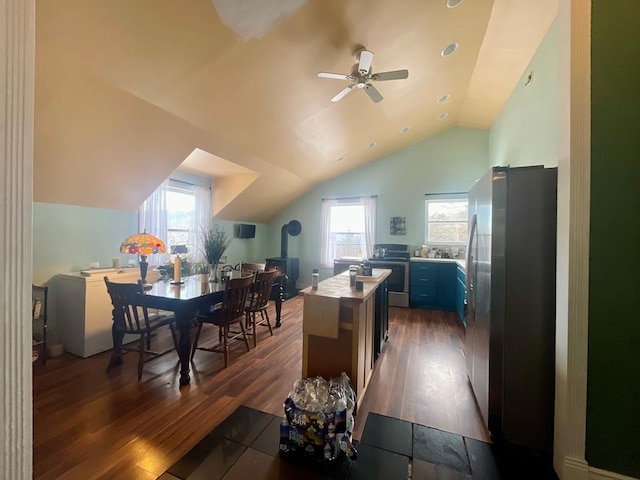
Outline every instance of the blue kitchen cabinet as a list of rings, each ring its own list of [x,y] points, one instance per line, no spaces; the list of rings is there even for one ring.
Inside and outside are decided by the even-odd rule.
[[[465,310],[466,290],[466,278],[464,270],[458,266],[457,270],[456,281],[456,309],[459,316],[464,326],[466,326]]]
[[[443,263],[439,265],[439,291],[438,300],[439,308],[445,310],[455,310],[456,306],[456,271],[457,265],[454,263]]]
[[[436,308],[437,302],[438,264],[434,262],[411,262],[410,267],[410,305],[419,307]]]
[[[456,265],[452,263],[427,262],[411,262],[410,275],[410,305],[413,307],[421,307],[444,310],[456,310]]]

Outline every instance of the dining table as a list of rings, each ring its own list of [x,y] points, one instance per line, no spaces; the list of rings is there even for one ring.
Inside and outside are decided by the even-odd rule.
[[[145,303],[147,307],[174,312],[178,334],[178,353],[181,364],[179,386],[189,385],[190,379],[191,330],[195,324],[195,320],[200,310],[205,310],[214,305],[223,301],[226,282],[222,281],[214,282],[202,281],[200,274],[184,277],[180,283],[162,279],[151,284],[150,288],[145,289]],[[281,285],[282,276],[278,276],[273,284],[271,299],[276,303],[276,328],[281,325],[280,315],[282,302]]]

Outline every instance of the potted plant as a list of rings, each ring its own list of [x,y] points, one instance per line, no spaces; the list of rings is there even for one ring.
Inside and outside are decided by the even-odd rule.
[[[216,282],[217,280],[216,274],[217,268],[221,258],[225,251],[231,243],[232,237],[228,234],[218,224],[213,224],[210,228],[205,231],[203,235],[203,248],[206,260],[210,267],[210,281]]]

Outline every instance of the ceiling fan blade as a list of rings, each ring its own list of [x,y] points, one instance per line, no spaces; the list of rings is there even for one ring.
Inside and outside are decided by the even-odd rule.
[[[365,50],[361,50],[359,54],[359,64],[358,69],[361,74],[366,74],[370,71],[373,57],[374,56],[373,52]]]
[[[355,86],[355,84],[352,84],[341,91],[330,100],[333,102],[337,102],[340,100],[350,92]]]
[[[400,79],[404,79],[408,78],[408,70],[404,69],[405,70],[400,70],[384,72],[376,73],[371,76],[371,80],[376,81],[383,81]]]
[[[325,78],[344,80],[350,80],[353,78],[349,75],[332,73],[324,72],[319,72],[317,75],[318,77]]]
[[[364,89],[371,99],[376,103],[377,103],[383,100],[383,96],[380,93],[374,86],[370,84],[366,84],[364,88]]]

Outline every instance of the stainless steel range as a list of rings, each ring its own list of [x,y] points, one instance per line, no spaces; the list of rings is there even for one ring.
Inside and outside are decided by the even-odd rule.
[[[393,270],[387,280],[388,286],[388,297],[390,306],[409,307],[409,265],[410,253],[406,244],[374,244],[374,256],[368,260],[373,268],[383,268]]]

